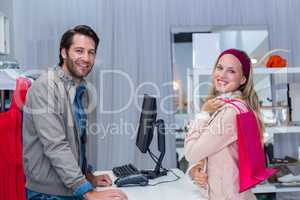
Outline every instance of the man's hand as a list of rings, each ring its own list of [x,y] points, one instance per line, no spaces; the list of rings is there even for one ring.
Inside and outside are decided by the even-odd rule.
[[[201,187],[206,188],[208,183],[208,177],[207,173],[203,171],[203,164],[201,163],[199,163],[190,170],[190,176],[191,176],[193,181],[198,185]]]
[[[106,174],[96,176],[94,175],[90,172],[89,171],[86,175],[86,178],[91,182],[94,187],[100,186],[101,187],[110,186],[112,185],[112,181],[109,176],[110,175]]]
[[[87,192],[84,196],[86,200],[128,200],[127,196],[121,191],[117,189],[106,189],[108,190],[100,191],[93,191]]]
[[[207,112],[210,113],[214,113],[214,112],[225,104],[225,102],[219,99],[213,98],[215,99],[211,99],[205,102],[202,107],[201,111]]]
[[[94,176],[93,185],[98,186],[110,186],[112,185],[112,181],[109,176],[108,174],[104,174],[102,175]]]

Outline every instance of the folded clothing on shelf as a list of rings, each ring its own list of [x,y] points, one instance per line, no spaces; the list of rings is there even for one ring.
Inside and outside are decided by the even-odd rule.
[[[282,183],[288,183],[299,182],[300,185],[300,175],[294,176],[296,175],[290,174],[288,174],[284,176],[278,178],[278,181]]]

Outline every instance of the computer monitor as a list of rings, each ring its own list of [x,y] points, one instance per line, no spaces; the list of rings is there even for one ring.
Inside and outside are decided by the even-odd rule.
[[[153,134],[156,121],[157,111],[156,98],[153,97],[146,94],[144,96],[140,118],[138,132],[136,141],[136,145],[140,150],[142,153],[146,153],[150,145],[153,138]]]
[[[161,170],[162,162],[163,158],[165,154],[165,128],[164,121],[161,119],[156,120],[157,114],[157,109],[156,98],[145,94],[144,96],[138,131],[136,141],[136,145],[142,153],[148,152],[153,160],[155,161],[156,165],[155,170],[142,170],[141,172],[145,174],[150,179],[165,175],[167,174],[166,170]],[[160,153],[159,159],[153,155],[149,148],[153,138],[155,126],[157,129],[158,149]]]

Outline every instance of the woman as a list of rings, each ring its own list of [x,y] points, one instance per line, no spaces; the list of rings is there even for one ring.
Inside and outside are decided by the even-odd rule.
[[[252,73],[251,62],[246,53],[236,49],[228,49],[219,56],[214,67],[212,77],[212,85],[207,100],[203,105],[200,113],[196,115],[196,119],[189,124],[189,131],[185,140],[185,157],[190,163],[194,164],[189,173],[194,181],[198,183],[201,187],[208,187],[204,185],[208,181],[209,195],[209,200],[254,200],[257,198],[249,190],[239,194],[239,174],[238,163],[237,140],[236,117],[237,111],[229,105],[223,102],[222,98],[234,99],[238,99],[242,108],[250,107],[255,112],[262,132],[263,128],[263,124],[261,120],[259,106],[258,98],[254,90]],[[204,160],[207,165],[207,174],[199,172],[204,166]]]

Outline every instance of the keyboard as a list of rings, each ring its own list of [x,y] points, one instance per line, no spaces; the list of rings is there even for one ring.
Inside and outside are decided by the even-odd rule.
[[[140,172],[134,165],[130,164],[125,164],[127,165],[117,166],[119,167],[114,167],[112,170],[115,176],[118,177],[124,177],[135,174],[140,174]]]

